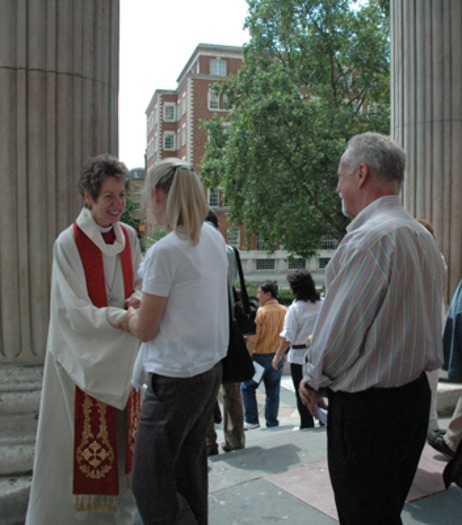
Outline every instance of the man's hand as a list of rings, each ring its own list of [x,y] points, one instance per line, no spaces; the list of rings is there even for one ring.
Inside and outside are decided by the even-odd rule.
[[[311,415],[315,418],[315,412],[314,408],[321,396],[318,391],[311,389],[308,385],[308,379],[303,379],[299,385],[299,394],[301,399],[303,403],[308,409]]]

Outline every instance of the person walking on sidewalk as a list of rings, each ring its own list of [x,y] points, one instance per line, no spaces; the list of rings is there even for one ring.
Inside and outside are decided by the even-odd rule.
[[[223,409],[223,427],[224,441],[222,445],[223,452],[228,452],[245,448],[245,435],[243,427],[243,407],[240,387],[240,383],[229,383],[225,382],[221,384],[218,397],[221,398]],[[234,308],[234,284],[238,279],[238,271],[235,252],[232,246],[226,244],[226,250],[228,261],[228,294],[232,309]],[[215,427],[215,423],[218,423],[215,417],[210,419],[208,426],[206,439],[207,455],[215,455],[219,453],[219,449]],[[210,209],[205,220],[213,224],[218,231],[219,227],[218,216]],[[218,399],[216,405],[219,409]]]
[[[352,137],[339,163],[337,192],[341,195],[343,213],[352,220],[343,239],[326,269],[326,297],[316,325],[308,352],[307,374],[300,385],[300,394],[312,413],[321,395],[327,392],[329,400],[327,433],[328,443],[328,464],[340,525],[397,525],[402,523],[400,515],[415,474],[426,437],[430,404],[430,390],[425,372],[439,368],[442,363],[442,332],[441,309],[446,272],[440,251],[433,238],[402,206],[399,197],[405,170],[405,152],[390,137],[370,132]]]
[[[288,349],[288,359],[297,402],[297,408],[300,415],[300,429],[314,427],[314,420],[308,409],[302,402],[298,392],[298,388],[303,376],[303,367],[305,363],[305,357],[307,350],[307,342],[313,331],[316,320],[322,304],[319,294],[316,290],[314,282],[310,272],[305,269],[291,271],[286,277],[294,297],[294,301],[288,308],[284,323],[284,328],[280,335],[280,343],[272,363],[273,369],[278,370],[281,361]]]
[[[267,427],[274,427],[279,425],[278,416],[279,408],[280,386],[284,364],[284,360],[280,361],[277,371],[273,369],[272,362],[279,343],[279,333],[282,331],[287,308],[278,302],[278,286],[276,281],[265,281],[258,287],[257,296],[259,306],[256,317],[256,336],[248,336],[249,347],[253,354],[253,360],[264,369],[259,383],[252,379],[241,384],[241,389],[244,407],[244,430],[254,429],[260,427],[256,391],[262,379],[265,387],[265,418]]]

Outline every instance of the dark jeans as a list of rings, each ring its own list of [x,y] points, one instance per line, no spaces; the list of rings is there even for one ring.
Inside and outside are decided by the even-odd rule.
[[[284,359],[281,359],[277,372],[272,366],[272,361],[275,354],[253,354],[253,360],[262,366],[265,370],[262,378],[265,388],[265,418],[267,427],[279,426],[278,416],[280,395],[280,386],[284,363]],[[252,424],[259,424],[258,403],[257,405],[256,392],[259,384],[252,380],[241,383],[241,390],[244,409],[244,418],[247,423]]]
[[[328,461],[330,475],[341,525],[402,525],[400,515],[413,480],[426,439],[430,401],[430,392],[426,374],[422,374],[417,380],[399,388],[374,388],[355,394],[329,393],[328,440]]]
[[[295,391],[297,406],[298,411],[300,415],[300,428],[310,428],[314,427],[314,421],[307,407],[303,403],[299,395],[299,385],[303,377],[303,366],[299,364],[290,363],[290,367],[291,375]]]
[[[190,378],[171,378],[154,374],[150,376],[150,382],[142,406],[135,448],[133,480],[133,490],[140,515],[145,525],[206,525],[208,520],[208,477],[206,447],[206,433],[207,425],[212,416],[222,373],[221,363],[209,371]]]

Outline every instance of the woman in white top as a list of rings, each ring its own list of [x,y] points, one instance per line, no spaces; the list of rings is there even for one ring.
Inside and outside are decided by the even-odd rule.
[[[305,269],[291,271],[287,276],[291,290],[294,296],[294,301],[289,307],[285,318],[284,329],[280,334],[281,340],[272,364],[276,370],[281,359],[289,348],[288,357],[297,402],[297,406],[300,416],[300,429],[309,428],[314,426],[313,418],[307,408],[300,399],[298,391],[299,384],[303,376],[303,368],[305,356],[307,350],[306,346],[309,338],[313,331],[316,320],[322,304],[319,294],[316,290],[311,274]]]
[[[145,196],[158,223],[170,232],[149,249],[139,271],[143,279],[143,293],[140,309],[129,309],[123,326],[143,341],[135,368],[133,383],[139,388],[144,371],[149,374],[148,388],[143,402],[136,441],[133,480],[133,490],[140,514],[145,524],[207,524],[208,479],[206,448],[206,432],[221,381],[221,360],[226,354],[229,336],[227,292],[227,259],[225,242],[219,231],[204,221],[208,210],[204,188],[192,167],[176,158],[159,162],[148,174],[145,183]]]

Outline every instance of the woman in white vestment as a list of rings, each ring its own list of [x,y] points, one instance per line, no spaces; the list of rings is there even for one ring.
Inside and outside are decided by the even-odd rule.
[[[212,413],[222,375],[221,359],[226,355],[229,337],[229,325],[227,291],[227,258],[225,241],[218,230],[204,221],[208,211],[204,188],[191,166],[177,159],[168,159],[155,165],[145,179],[145,194],[157,222],[168,230],[168,234],[149,249],[140,270],[143,280],[143,293],[140,308],[128,310],[123,326],[144,341],[134,370],[149,373],[148,387],[143,402],[136,441],[133,480],[133,488],[139,511],[145,525],[207,525],[208,477],[206,447],[206,429]],[[141,375],[134,373],[134,384],[139,387]]]
[[[118,524],[133,525],[136,505],[129,487],[134,437],[138,418],[139,396],[131,386],[132,370],[139,346],[136,338],[113,327],[130,306],[139,306],[141,282],[136,276],[141,259],[137,235],[134,229],[119,222],[125,207],[129,181],[129,172],[123,163],[108,155],[102,155],[91,160],[84,169],[79,182],[79,189],[84,200],[84,206],[75,222],[60,234],[54,246],[49,330],[31,491],[26,521],[26,525]]]

